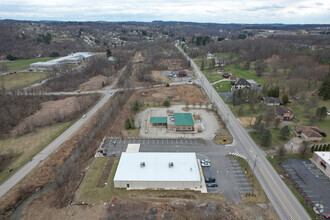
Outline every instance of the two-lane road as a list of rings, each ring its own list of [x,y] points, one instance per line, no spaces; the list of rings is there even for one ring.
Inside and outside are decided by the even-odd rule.
[[[256,145],[247,132],[232,113],[211,85],[192,59],[190,59],[177,45],[177,47],[185,56],[191,62],[191,66],[199,77],[200,83],[210,98],[214,103],[220,116],[226,124],[228,129],[238,143],[246,153],[249,162],[252,168],[256,164],[254,171],[262,187],[280,218],[283,219],[301,220],[310,219],[308,214],[293,194],[282,180],[268,161],[258,146]]]

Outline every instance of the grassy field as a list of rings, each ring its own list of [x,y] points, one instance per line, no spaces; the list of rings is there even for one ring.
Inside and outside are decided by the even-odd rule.
[[[134,197],[141,198],[152,198],[156,199],[159,198],[163,199],[167,197],[172,199],[175,198],[182,198],[209,199],[215,201],[225,202],[225,199],[223,195],[215,194],[202,194],[198,192],[193,191],[171,190],[130,190],[115,188],[114,187],[113,179],[118,166],[119,158],[117,157],[105,157],[101,158],[95,158],[91,164],[81,184],[76,192],[74,201],[77,203],[81,202],[94,203],[101,203],[109,201],[114,197],[118,197],[120,199],[129,199]],[[113,164],[106,184],[102,187],[99,186],[99,182],[103,172],[104,166],[112,159]]]
[[[268,160],[274,168],[279,175],[283,175],[283,173],[282,171],[277,164],[278,163],[284,162],[288,159],[308,160],[313,156],[310,154],[305,155],[305,157],[303,158],[298,154],[288,154],[281,158],[280,158],[276,155],[268,155],[267,158]],[[303,198],[299,193],[292,185],[287,178],[283,178],[284,183],[285,183],[301,204],[309,215],[310,215],[311,219],[318,219],[317,215],[314,212],[310,207],[306,205]]]
[[[263,148],[271,148],[277,146],[282,145],[289,141],[289,139],[282,139],[280,133],[280,128],[273,128],[269,129],[272,135],[272,142],[270,146],[268,147],[262,147],[261,144],[259,135],[255,132],[254,131],[250,132],[249,133],[251,137],[257,145]]]
[[[21,70],[29,68],[30,64],[37,62],[43,62],[48,61],[53,59],[55,58],[35,58],[33,59],[27,59],[12,61],[7,61],[8,70],[11,71],[17,70]]]
[[[34,132],[15,138],[11,138],[0,141],[0,152],[3,154],[12,153],[14,156],[9,165],[5,170],[0,173],[0,184],[4,182],[7,179],[21,167],[33,158],[37,154],[55,139],[74,123],[75,121],[70,122],[62,123],[38,129]],[[13,168],[13,172],[9,173],[7,172],[9,168]]]
[[[268,78],[265,76],[261,77],[257,77],[254,70],[252,70],[252,68],[249,70],[245,70],[243,69],[243,65],[236,66],[232,64],[224,67],[224,72],[228,72],[234,74],[232,75],[238,78],[252,79],[256,82],[262,85],[264,84],[264,81]]]
[[[211,83],[224,79],[222,73],[216,73],[214,69],[212,70],[204,70],[203,72],[210,83]],[[211,73],[208,73],[209,72]]]
[[[18,73],[4,76],[3,75],[0,79],[3,79],[6,90],[10,90],[22,88],[33,84],[43,80],[47,78],[46,74],[45,73],[35,72],[22,72]]]
[[[224,82],[216,83],[214,86],[215,90],[218,92],[230,92],[231,90],[231,86],[230,88],[231,82],[232,81],[222,81]]]

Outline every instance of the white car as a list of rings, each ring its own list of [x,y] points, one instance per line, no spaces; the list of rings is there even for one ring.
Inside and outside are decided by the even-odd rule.
[[[201,163],[202,167],[210,167],[210,163],[204,162],[205,163]]]
[[[204,159],[200,161],[203,163],[208,163],[212,162],[208,159]]]
[[[86,117],[86,115],[84,115],[83,114],[82,119],[85,119]]]

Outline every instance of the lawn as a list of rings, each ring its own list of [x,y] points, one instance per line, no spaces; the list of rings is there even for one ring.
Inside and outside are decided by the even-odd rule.
[[[72,121],[70,122],[62,123],[38,129],[34,132],[29,133],[18,137],[6,139],[0,141],[0,152],[4,154],[13,153],[13,158],[10,162],[6,169],[0,173],[0,184],[10,177],[12,174],[29,161],[37,154],[61,134],[76,121]],[[6,171],[10,168],[12,168],[14,172],[9,173]]]
[[[232,81],[222,81],[224,82],[216,83],[214,86],[215,90],[218,92],[230,92],[231,90],[231,86],[230,88],[231,82]]]
[[[95,158],[91,164],[87,173],[85,176],[83,181],[79,187],[76,193],[75,200],[77,202],[92,202],[109,201],[114,195],[114,186],[113,179],[118,165],[119,157],[103,157],[101,158]],[[109,177],[108,176],[107,184],[103,187],[98,186],[101,177],[105,166],[108,161],[113,162]],[[123,190],[119,189],[116,194],[119,192],[125,193],[126,190],[122,189]]]
[[[53,59],[55,58],[35,58],[33,59],[27,59],[12,61],[7,61],[8,70],[10,71],[17,70],[21,70],[29,68],[30,64],[37,62],[43,62],[48,61]]]
[[[304,158],[300,158],[302,157],[298,154],[286,154],[288,155],[284,155],[283,158],[279,158],[278,155],[268,155],[267,158],[268,160],[274,168],[279,175],[283,175],[283,173],[278,164],[279,163],[286,161],[288,159],[308,160],[313,156],[310,154],[305,155]],[[312,219],[318,219],[317,215],[314,212],[310,207],[306,205],[304,199],[299,193],[293,186],[289,181],[289,180],[285,178],[281,178],[295,196],[297,199],[301,204]]]
[[[224,79],[222,73],[214,73],[214,71],[211,71],[211,73],[206,73],[205,69],[203,72],[204,72],[206,78],[207,78],[210,83],[211,83]]]
[[[18,73],[4,76],[3,75],[0,79],[3,79],[6,90],[10,90],[22,88],[33,84],[43,80],[47,78],[46,74],[45,73],[35,72],[22,72]]]
[[[103,157],[101,158],[94,158],[88,170],[75,195],[74,202],[77,203],[83,202],[92,203],[106,202],[111,200],[111,198],[116,197],[120,199],[129,199],[132,197],[142,198],[144,197],[149,199],[153,197],[154,198],[159,198],[162,200],[165,198],[189,198],[193,197],[197,199],[225,202],[225,199],[223,195],[215,194],[202,194],[199,192],[194,191],[172,190],[130,190],[115,188],[114,187],[113,179],[118,166],[119,158],[117,157]],[[102,176],[105,166],[109,161],[112,162],[112,167],[106,184],[102,187],[99,186],[100,179]]]
[[[294,111],[294,112],[298,121],[293,127],[301,125],[309,125],[309,119],[305,116],[310,115],[315,115],[317,107],[311,109],[309,113],[305,113],[304,109],[304,105],[299,102],[300,101],[292,100],[292,103],[288,104],[285,106]],[[322,120],[315,123],[314,125],[317,126],[326,132],[327,136],[322,139],[322,142],[330,142],[330,125],[329,127],[330,121],[330,116],[327,116],[326,118]],[[329,111],[330,109],[330,101],[320,100],[318,102],[318,107],[326,106]]]
[[[236,66],[233,64],[229,65],[224,67],[224,72],[228,72],[234,74],[232,75],[238,78],[252,79],[256,82],[262,85],[267,78],[268,77],[262,76],[264,77],[257,77],[254,70],[252,70],[252,68],[249,70],[245,70],[243,69],[243,65]]]
[[[262,147],[263,148],[270,148],[285,144],[286,143],[290,140],[288,139],[282,139],[282,137],[280,133],[280,128],[272,128],[270,129],[269,129],[272,135],[272,142],[270,146],[268,147]],[[258,134],[256,132],[252,131],[253,132],[249,132],[249,134],[256,144],[261,147],[261,145],[260,138]]]

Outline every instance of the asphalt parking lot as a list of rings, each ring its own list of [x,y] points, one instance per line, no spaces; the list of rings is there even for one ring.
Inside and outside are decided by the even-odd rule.
[[[290,159],[280,165],[286,170],[286,171],[290,176],[293,181],[298,185],[303,192],[306,197],[314,204],[323,204],[323,213],[330,213],[330,181],[328,177],[321,171],[310,161],[303,161],[294,159]]]
[[[217,145],[212,141],[208,140],[201,142],[201,139],[147,139],[139,138],[129,139],[111,138],[102,146],[107,149],[108,157],[115,153],[115,156],[120,156],[121,152],[125,152],[128,144],[140,143],[140,152],[196,152],[198,159],[207,159],[211,160],[211,165],[218,187],[209,187],[207,192],[214,193],[224,194],[227,202],[242,202],[241,195],[242,193],[253,192],[248,182],[242,169],[235,158],[228,158],[226,155],[234,150],[234,148]]]

